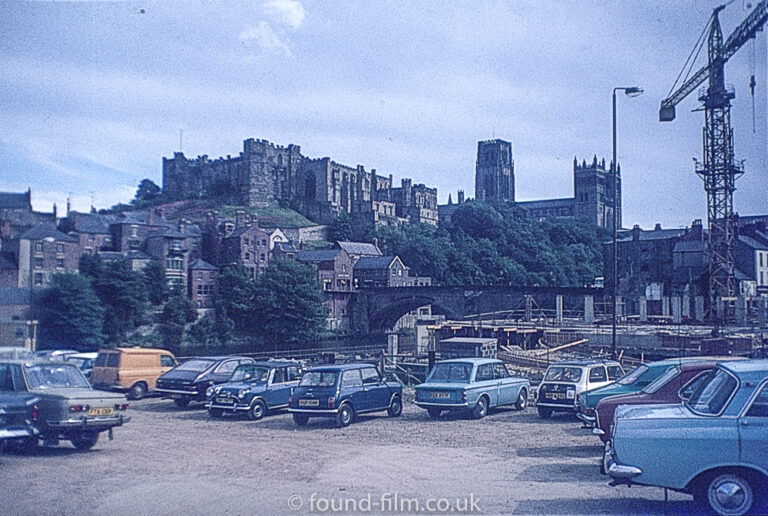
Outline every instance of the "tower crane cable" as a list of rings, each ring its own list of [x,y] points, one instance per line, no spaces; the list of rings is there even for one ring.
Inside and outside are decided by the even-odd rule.
[[[678,85],[687,81],[703,47],[711,24],[715,14],[711,14],[709,20],[699,36],[675,81],[667,95],[667,98],[671,96],[673,92],[677,89]]]

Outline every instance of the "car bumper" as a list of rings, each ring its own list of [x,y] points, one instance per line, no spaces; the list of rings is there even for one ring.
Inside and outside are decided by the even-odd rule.
[[[576,411],[575,405],[571,404],[561,404],[546,402],[538,402],[537,400],[536,405],[538,407],[544,407],[561,410],[572,411]]]
[[[605,472],[614,480],[614,484],[630,484],[632,479],[642,474],[642,470],[637,467],[620,463],[615,459],[615,453],[612,444],[609,440],[605,446],[603,460],[603,467]]]
[[[232,404],[224,404],[212,402],[208,402],[206,405],[206,408],[211,409],[217,409],[231,412],[246,411],[250,409],[250,405],[242,403]]]
[[[30,437],[38,435],[39,431],[33,427],[19,427],[17,428],[6,428],[0,429],[0,439],[9,439]]]
[[[72,419],[60,421],[46,422],[46,425],[50,428],[64,430],[81,428],[85,429],[104,430],[122,425],[131,420],[130,416],[121,415],[112,417],[108,417]]]
[[[424,408],[444,408],[448,409],[455,408],[468,408],[469,406],[468,402],[456,403],[440,403],[417,401],[413,402],[418,406]]]
[[[123,393],[127,392],[131,389],[122,385],[114,384],[109,385],[105,384],[93,384],[93,387],[98,390],[108,391],[115,392],[119,392]]]
[[[198,391],[186,391],[177,389],[163,388],[156,388],[154,392],[160,393],[164,397],[177,399],[181,397],[196,398],[200,397],[201,393]]]
[[[332,409],[323,409],[301,408],[297,408],[289,407],[288,411],[292,413],[299,413],[309,415],[328,416],[337,414],[340,410],[338,408]]]
[[[584,423],[592,427],[594,427],[596,423],[596,419],[594,416],[590,416],[585,414],[581,412],[577,412],[577,418],[583,422]]]

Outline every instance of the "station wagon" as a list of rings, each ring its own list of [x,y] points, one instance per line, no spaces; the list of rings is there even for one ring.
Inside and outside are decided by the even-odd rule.
[[[620,364],[615,361],[588,359],[557,362],[549,366],[538,389],[536,400],[537,411],[541,418],[549,418],[554,411],[576,412],[576,398],[581,392],[611,384],[625,374]]]
[[[522,377],[511,376],[501,360],[484,358],[464,358],[440,361],[435,365],[423,384],[416,386],[415,405],[425,408],[431,417],[436,418],[445,410],[467,410],[476,420],[484,417],[490,408],[506,405],[513,405],[519,410],[524,410],[527,406],[530,381]]]
[[[612,484],[634,484],[663,487],[692,494],[696,502],[719,514],[738,515],[764,512],[768,488],[768,360],[747,360],[722,363],[712,370],[684,404],[623,406],[617,409],[613,430],[605,447],[603,468],[614,480]]]

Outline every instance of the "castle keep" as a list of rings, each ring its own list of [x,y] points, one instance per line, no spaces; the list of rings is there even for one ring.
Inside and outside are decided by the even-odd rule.
[[[246,139],[240,156],[212,159],[205,155],[190,160],[180,152],[174,153],[174,158],[163,158],[163,193],[171,200],[218,197],[233,205],[266,206],[287,203],[294,209],[320,224],[329,224],[342,212],[379,225],[396,224],[401,222],[437,224],[437,190],[421,184],[413,185],[411,179],[402,179],[400,187],[393,187],[392,176],[384,177],[376,174],[375,168],[369,172],[361,165],[350,167],[336,162],[327,157],[314,159],[303,156],[298,145],[279,146],[265,140]]]

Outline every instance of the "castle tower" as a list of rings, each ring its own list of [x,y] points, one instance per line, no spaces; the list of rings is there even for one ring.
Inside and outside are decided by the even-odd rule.
[[[475,197],[479,200],[498,200],[515,202],[514,181],[514,163],[512,155],[511,143],[500,139],[479,141],[476,165],[475,190]]]
[[[612,229],[613,225],[614,187],[613,164],[607,169],[605,159],[598,161],[595,155],[592,162],[588,163],[584,159],[580,165],[575,157],[573,163],[575,216],[589,221],[601,227]],[[617,228],[622,228],[621,191],[621,174],[619,165],[617,169],[616,185],[617,189],[616,199],[617,215]]]

